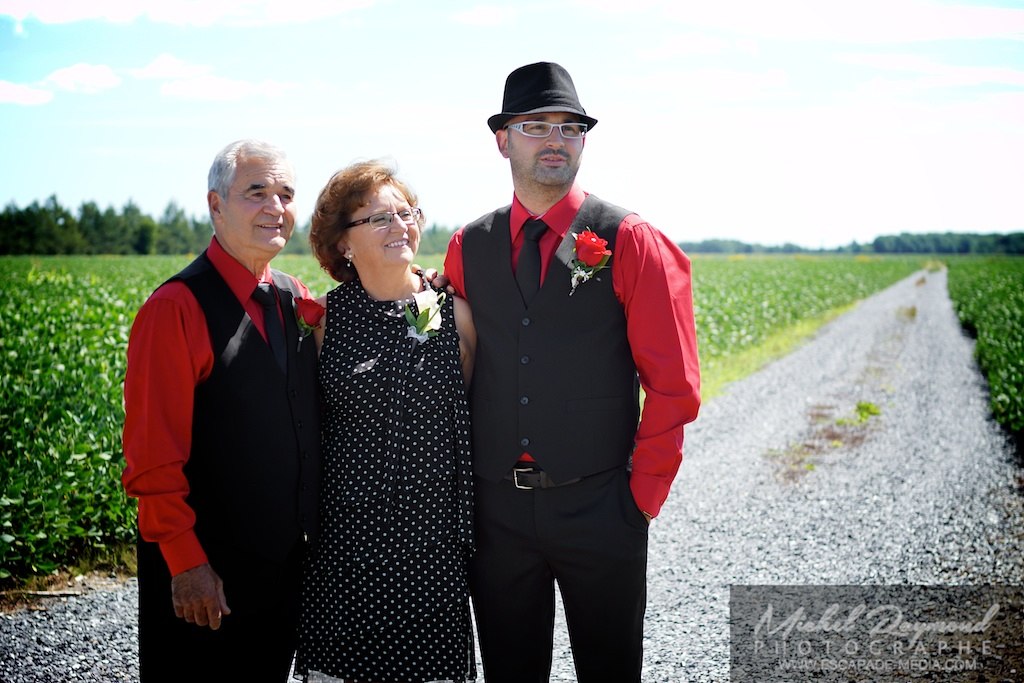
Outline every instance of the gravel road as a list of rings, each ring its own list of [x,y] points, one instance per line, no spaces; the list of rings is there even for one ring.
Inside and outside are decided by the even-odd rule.
[[[973,342],[962,334],[947,296],[945,272],[919,273],[868,299],[821,330],[813,340],[708,402],[686,434],[686,457],[670,499],[651,529],[644,681],[652,683],[729,681],[729,586],[734,584],[933,585],[1024,584],[1024,477],[1011,446],[988,415],[986,390],[972,357]],[[113,681],[137,679],[135,580],[92,588],[80,597],[45,599],[39,608],[0,615],[0,681]],[[552,680],[573,681],[572,664],[560,617]],[[926,680],[967,680],[939,675]]]

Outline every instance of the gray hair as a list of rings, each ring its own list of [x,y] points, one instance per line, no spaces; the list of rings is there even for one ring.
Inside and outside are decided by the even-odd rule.
[[[284,151],[269,143],[254,139],[242,139],[230,143],[217,154],[210,168],[208,178],[208,190],[215,192],[222,198],[226,198],[234,181],[239,162],[248,158],[256,158],[272,163],[281,163],[290,164]]]

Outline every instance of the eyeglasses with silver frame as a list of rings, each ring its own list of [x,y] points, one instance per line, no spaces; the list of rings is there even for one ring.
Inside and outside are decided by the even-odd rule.
[[[588,124],[579,122],[552,123],[541,121],[524,121],[507,125],[505,129],[513,129],[528,137],[539,138],[547,138],[554,128],[558,128],[562,137],[568,139],[576,139],[584,137],[588,129]]]
[[[348,228],[368,223],[375,229],[382,229],[388,227],[392,222],[393,218],[397,216],[405,225],[410,225],[420,220],[422,216],[422,211],[418,206],[396,212],[384,212],[373,214],[366,218],[351,222],[343,226],[343,228]]]

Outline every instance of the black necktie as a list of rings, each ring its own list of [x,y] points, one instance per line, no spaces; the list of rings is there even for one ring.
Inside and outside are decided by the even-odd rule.
[[[265,328],[270,347],[282,371],[286,371],[287,363],[284,333],[281,323],[279,309],[276,296],[271,283],[260,283],[251,296],[263,307]]]
[[[540,219],[530,219],[524,223],[523,228],[524,237],[517,264],[516,279],[525,304],[528,306],[540,287],[541,261],[539,246],[539,241],[547,229],[546,224]]]

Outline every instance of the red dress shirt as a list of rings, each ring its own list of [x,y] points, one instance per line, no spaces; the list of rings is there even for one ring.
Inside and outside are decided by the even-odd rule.
[[[693,312],[690,260],[679,248],[660,232],[634,214],[630,214],[619,224],[611,267],[613,289],[624,310],[627,322],[627,335],[645,398],[643,411],[636,435],[632,466],[631,489],[638,508],[653,517],[660,512],[682,460],[683,426],[696,418],[699,407],[699,364]],[[575,184],[568,194],[541,216],[549,228],[540,241],[542,281],[557,249],[587,194]],[[458,295],[466,297],[462,250],[462,230],[458,230],[450,242],[444,266],[445,273]],[[510,219],[513,273],[523,241],[522,225],[531,216],[518,199],[513,198]]]
[[[128,344],[125,386],[125,419],[123,442],[126,465],[121,479],[127,494],[138,499],[138,523],[142,539],[158,543],[172,576],[207,562],[207,557],[194,532],[195,514],[186,501],[190,486],[183,472],[191,450],[192,420],[195,388],[209,377],[215,361],[204,313],[186,284],[176,281],[161,286],[149,298],[136,315]],[[259,282],[271,282],[271,269],[267,267],[258,279],[224,250],[214,236],[206,252],[215,269],[221,275],[265,339],[263,308],[250,297]],[[310,292],[300,281],[295,280],[304,297]]]

